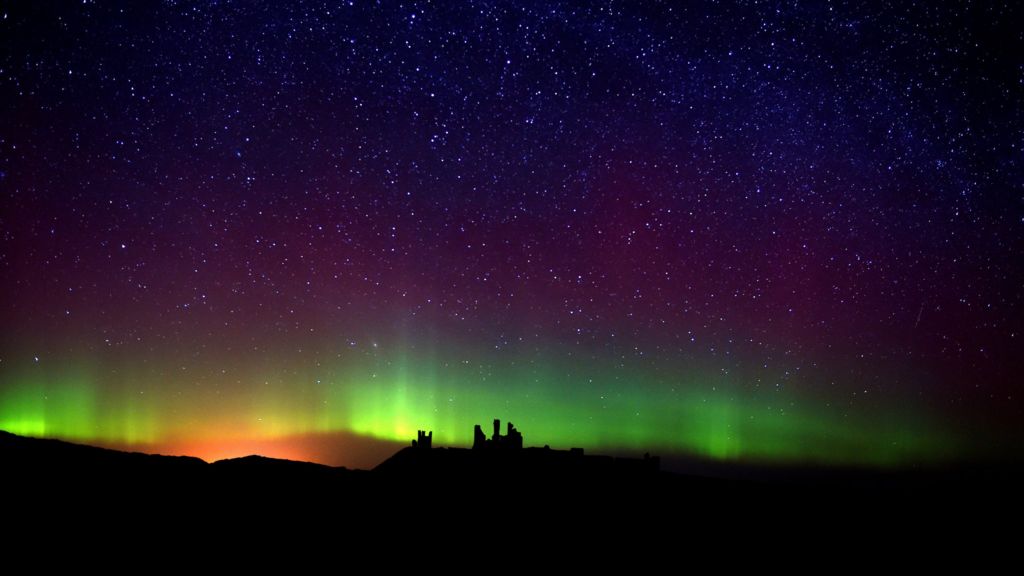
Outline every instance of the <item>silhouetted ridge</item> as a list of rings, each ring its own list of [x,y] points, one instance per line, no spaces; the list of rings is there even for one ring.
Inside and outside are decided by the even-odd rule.
[[[407,512],[410,505],[444,511],[453,506],[505,506],[508,511],[524,503],[552,510],[572,506],[579,510],[594,506],[594,497],[632,513],[641,505],[656,511],[673,506],[686,511],[772,502],[787,502],[818,506],[821,501],[853,506],[866,502],[917,503],[924,507],[960,495],[1016,499],[1021,471],[1017,466],[982,466],[887,473],[873,470],[806,469],[789,477],[754,476],[754,467],[746,480],[681,475],[660,471],[658,457],[628,458],[586,454],[582,449],[523,448],[521,433],[511,424],[499,435],[500,422],[495,421],[494,434],[470,448],[434,448],[432,431],[419,431],[413,445],[400,450],[371,471],[351,470],[312,463],[253,456],[223,460],[209,464],[197,458],[124,452],[48,439],[27,438],[0,431],[0,476],[6,495],[19,501],[48,502],[104,502],[127,506],[134,502],[200,502],[215,507],[226,501],[242,507],[269,501],[288,508],[335,506],[345,510],[370,512],[381,507]]]
[[[17,470],[38,472],[77,468],[84,472],[98,473],[108,470],[155,470],[167,472],[172,471],[197,470],[207,466],[206,462],[198,458],[187,456],[165,456],[121,451],[72,443],[60,440],[24,437],[0,431],[0,452],[5,463],[14,474]]]

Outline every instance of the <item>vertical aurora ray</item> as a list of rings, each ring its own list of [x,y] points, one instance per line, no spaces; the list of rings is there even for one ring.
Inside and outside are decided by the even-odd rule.
[[[95,385],[87,372],[83,370],[47,370],[36,368],[23,370],[11,379],[16,383],[0,388],[0,428],[18,434],[38,436],[59,436],[74,439],[94,439],[103,436],[96,419],[97,401]]]
[[[136,385],[113,382],[109,377],[100,385],[95,364],[71,362],[56,368],[38,366],[23,368],[12,373],[4,372],[0,373],[6,383],[0,389],[0,429],[23,435],[55,437],[69,440],[115,442],[130,445],[143,445],[156,441],[161,437],[162,421],[166,416],[164,409],[169,406],[160,387],[154,387],[148,396]],[[144,371],[126,377],[127,382],[137,383]],[[153,376],[147,375],[152,383]]]

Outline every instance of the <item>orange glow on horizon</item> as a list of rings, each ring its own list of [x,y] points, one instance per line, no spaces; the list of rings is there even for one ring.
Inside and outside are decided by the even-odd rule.
[[[256,455],[272,458],[300,461],[315,461],[319,459],[312,452],[289,438],[229,438],[225,439],[189,440],[178,442],[169,442],[163,445],[164,449],[158,453],[171,455],[194,456],[202,459],[210,463],[220,460]]]
[[[350,468],[371,469],[389,457],[406,444],[384,441],[347,433],[326,433],[271,437],[248,436],[240,435],[225,437],[213,435],[206,437],[173,438],[162,441],[144,444],[125,444],[106,442],[94,442],[90,444],[117,450],[174,456],[187,456],[196,457],[210,463],[222,460],[256,455],[272,458],[316,463],[332,466],[342,466]]]

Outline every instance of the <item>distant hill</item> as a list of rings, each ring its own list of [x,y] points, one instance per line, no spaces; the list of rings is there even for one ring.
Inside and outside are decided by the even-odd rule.
[[[151,471],[160,473],[195,472],[208,466],[206,462],[198,458],[185,456],[168,456],[119,451],[51,439],[23,437],[0,430],[0,454],[12,473],[20,472],[34,476],[42,474],[71,472],[93,474],[104,474],[112,472],[125,472],[146,473]]]
[[[152,480],[185,479],[199,480],[248,474],[256,476],[270,476],[291,475],[297,477],[326,476],[340,477],[353,472],[343,467],[331,467],[315,463],[269,458],[255,455],[239,458],[221,460],[210,464],[196,457],[159,455],[120,451],[52,439],[25,437],[0,430],[0,457],[8,470],[8,479],[22,478],[42,481],[72,477],[77,481],[148,478]]]

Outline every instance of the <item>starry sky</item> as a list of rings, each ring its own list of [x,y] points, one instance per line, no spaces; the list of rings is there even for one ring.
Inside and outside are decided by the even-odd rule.
[[[370,467],[425,428],[434,430],[435,444],[469,445],[473,424],[511,418],[531,445],[767,463],[906,467],[1019,455],[1024,409],[1020,392],[1024,230],[1021,7],[1015,3],[763,2],[16,2],[0,6],[0,430],[213,459],[252,453]]]

